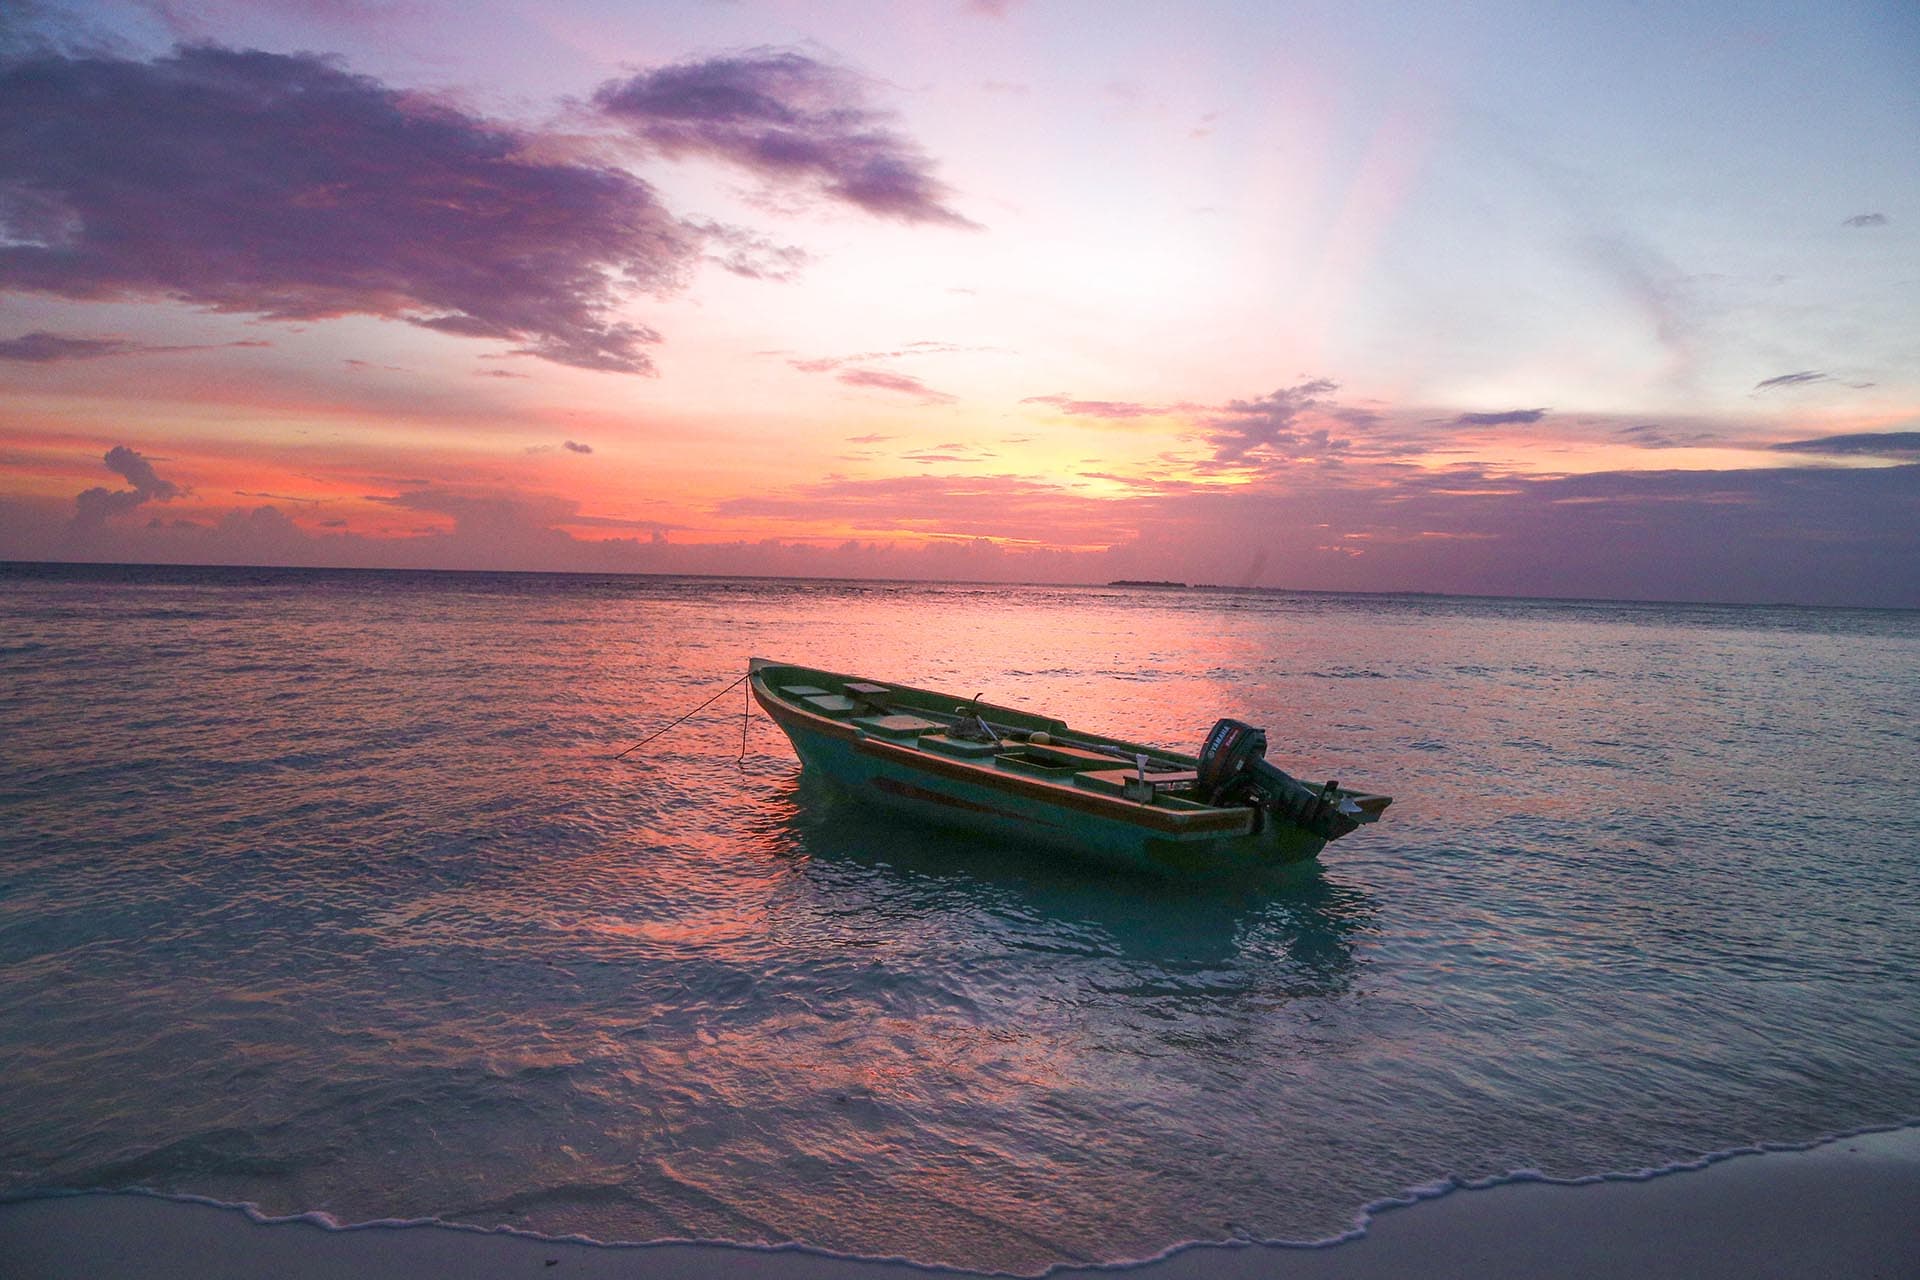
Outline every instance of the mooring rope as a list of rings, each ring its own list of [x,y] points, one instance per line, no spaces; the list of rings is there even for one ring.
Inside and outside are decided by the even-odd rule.
[[[743,690],[743,710],[741,747],[740,754],[736,761],[737,766],[744,770],[744,762],[747,752],[749,723],[751,716],[752,702],[751,689]]]
[[[750,672],[734,681],[714,695],[671,723],[619,753],[613,759],[619,759],[655,740],[687,720],[750,678]],[[744,757],[745,725],[743,719],[743,755]]]

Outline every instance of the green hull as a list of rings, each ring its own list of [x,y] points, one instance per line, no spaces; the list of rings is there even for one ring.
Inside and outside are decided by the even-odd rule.
[[[948,695],[894,685],[882,687],[836,673],[754,659],[750,667],[752,695],[788,736],[804,768],[865,803],[913,819],[954,827],[1009,843],[1044,846],[1135,869],[1167,873],[1279,865],[1313,859],[1328,840],[1289,822],[1266,821],[1250,807],[1204,805],[1181,790],[1197,759],[1069,730],[1063,723],[1007,708],[977,708],[1007,741],[1000,744],[969,742],[950,732],[959,701]],[[1387,798],[1339,792],[1366,805],[1364,821],[1377,817]],[[1150,788],[1139,785],[1135,754],[1147,754]],[[1041,745],[1027,746],[1026,738],[1042,734]]]

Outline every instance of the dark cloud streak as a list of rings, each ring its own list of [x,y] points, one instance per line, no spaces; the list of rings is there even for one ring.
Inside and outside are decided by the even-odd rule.
[[[47,363],[106,358],[137,352],[141,349],[139,344],[120,339],[103,339],[66,336],[43,331],[35,331],[13,339],[0,340],[0,360],[30,363]]]
[[[1497,426],[1533,424],[1541,420],[1549,410],[1545,408],[1534,409],[1462,413],[1452,420],[1455,426]]]
[[[1817,383],[1831,380],[1827,373],[1815,371],[1801,371],[1763,379],[1752,388],[1756,392],[1772,389]]]
[[[1890,458],[1920,458],[1920,432],[1898,432],[1870,433],[1843,434],[1776,444],[1768,447],[1773,451],[1842,456],[1872,456]]]
[[[252,340],[216,344],[156,345],[116,338],[91,338],[34,331],[13,339],[0,340],[0,360],[39,364],[109,358],[132,355],[167,354],[233,348],[261,348],[271,346],[269,342]]]

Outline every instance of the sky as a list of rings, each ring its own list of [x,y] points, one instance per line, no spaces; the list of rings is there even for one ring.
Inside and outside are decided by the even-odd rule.
[[[1624,5],[952,0],[688,0],[152,0],[74,4],[12,0],[0,9],[0,559],[749,574],[1064,582],[1151,578],[1246,587],[1920,607],[1920,10],[1909,3]]]

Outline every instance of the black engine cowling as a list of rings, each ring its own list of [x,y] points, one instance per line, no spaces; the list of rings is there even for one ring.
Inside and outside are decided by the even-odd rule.
[[[1222,718],[1212,729],[1200,754],[1197,775],[1197,790],[1201,799],[1209,805],[1227,802],[1233,793],[1244,788],[1248,771],[1252,765],[1263,760],[1267,744],[1265,731],[1236,720]]]
[[[1200,753],[1195,791],[1203,802],[1214,805],[1245,803],[1331,839],[1354,829],[1358,822],[1340,810],[1335,782],[1317,792],[1264,760],[1267,743],[1265,731],[1236,720],[1223,718],[1216,723]]]

